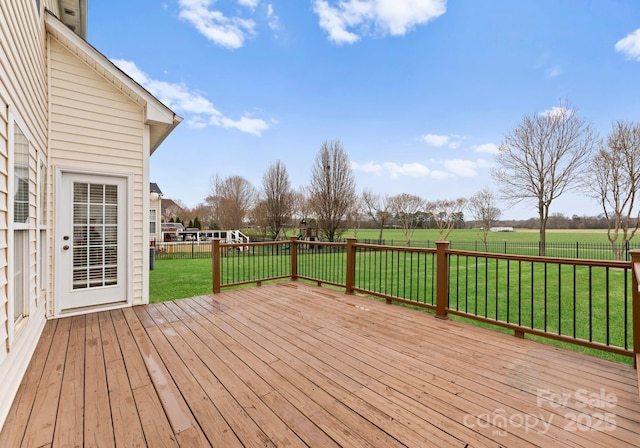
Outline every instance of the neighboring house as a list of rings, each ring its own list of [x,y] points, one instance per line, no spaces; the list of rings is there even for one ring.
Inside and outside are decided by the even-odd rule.
[[[162,241],[161,219],[162,215],[162,192],[156,183],[150,183],[149,208],[149,241],[153,244]]]
[[[47,319],[140,304],[148,302],[149,180],[149,157],[181,119],[86,42],[87,0],[1,0],[0,9],[0,428],[4,421]]]

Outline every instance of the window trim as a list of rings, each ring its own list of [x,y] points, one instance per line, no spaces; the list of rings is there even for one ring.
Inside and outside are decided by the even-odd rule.
[[[39,252],[37,255],[37,281],[39,292],[37,298],[38,302],[40,297],[46,298],[47,284],[48,249],[47,241],[48,235],[48,213],[49,209],[48,196],[48,177],[49,171],[45,157],[41,156],[38,159],[36,189],[37,187],[37,228],[37,241],[36,246]]]
[[[30,226],[31,212],[31,206],[30,202],[31,196],[31,138],[14,116],[10,125],[10,144],[11,148],[9,164],[11,165],[11,183],[10,194],[11,210],[9,218],[13,224],[13,230],[29,230]],[[16,210],[15,206],[16,202],[15,196],[16,196],[17,181],[16,170],[18,167],[26,172],[26,176],[27,192],[27,212],[25,222],[16,221]],[[27,142],[26,153],[26,164],[17,165],[16,142],[16,127]]]
[[[157,235],[158,233],[158,212],[157,208],[150,208],[149,211],[149,229],[150,235]],[[151,212],[155,212],[155,219],[151,220]],[[154,225],[154,229],[152,232],[151,227],[152,223]]]
[[[16,239],[16,232],[22,232],[26,234],[28,249],[32,231],[36,229],[31,227],[33,223],[31,214],[31,193],[29,193],[29,213],[25,223],[15,222],[14,194],[16,186],[15,167],[16,163],[15,144],[15,131],[17,127],[28,143],[27,160],[27,171],[29,178],[28,180],[31,184],[31,162],[32,138],[25,123],[16,111],[15,106],[9,105],[7,109],[8,130],[7,189],[8,196],[7,200],[8,242],[7,248],[8,266],[8,278],[12,280],[7,283],[8,310],[7,308],[8,334],[7,347],[10,351],[18,336],[28,320],[31,313],[30,292],[24,299],[22,316],[15,320],[16,290],[15,279]],[[28,255],[27,253],[25,271],[26,290],[29,291],[29,282],[32,266],[28,264]]]

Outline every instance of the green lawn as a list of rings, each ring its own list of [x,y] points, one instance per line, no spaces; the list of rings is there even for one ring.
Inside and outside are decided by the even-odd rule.
[[[150,301],[153,303],[208,294],[212,293],[212,263],[210,259],[178,259],[174,260],[156,260],[154,270],[150,271],[150,278],[149,291]]]
[[[546,234],[547,243],[574,243],[578,241],[582,243],[608,243],[607,230],[548,230]],[[489,232],[488,237],[488,242],[502,242],[537,243],[539,239],[539,233],[537,229],[514,229],[514,232]],[[480,241],[477,229],[456,229],[451,232],[448,239],[453,242],[471,242]],[[441,240],[438,231],[434,229],[417,229],[412,236],[412,242],[432,242]],[[401,229],[384,229],[382,239],[390,241],[406,241]],[[375,229],[360,229],[355,232],[357,239],[378,240],[379,231]],[[354,237],[354,230],[349,230],[342,237]]]

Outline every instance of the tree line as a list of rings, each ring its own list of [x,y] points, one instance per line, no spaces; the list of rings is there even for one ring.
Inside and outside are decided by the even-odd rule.
[[[539,228],[541,246],[544,251],[547,228],[605,228],[614,253],[636,234],[640,223],[640,209],[637,203],[640,190],[640,123],[616,121],[606,138],[601,138],[587,121],[565,100],[549,111],[524,116],[516,127],[507,133],[501,144],[491,174],[497,188],[497,193],[486,187],[466,198],[427,200],[417,195],[405,193],[390,196],[367,190],[357,195],[355,180],[347,154],[339,140],[323,141],[312,166],[308,185],[294,190],[290,183],[286,166],[279,160],[268,167],[263,176],[261,188],[256,188],[242,176],[215,177],[211,180],[210,194],[196,210],[201,221],[213,228],[240,229],[249,221],[271,239],[283,237],[302,220],[315,223],[320,237],[331,242],[339,239],[347,229],[357,229],[365,222],[378,228],[381,241],[383,228],[391,226],[401,229],[408,245],[416,228],[437,228],[442,239],[447,239],[453,229],[465,227],[465,215],[478,227],[479,237],[486,245],[489,229],[499,223],[502,212],[498,205],[498,198],[509,206],[523,201],[534,206],[538,215],[528,223]],[[601,204],[602,215],[595,217],[567,217],[551,213],[552,202],[566,192],[578,189]],[[519,226],[507,221],[502,221],[503,225]]]

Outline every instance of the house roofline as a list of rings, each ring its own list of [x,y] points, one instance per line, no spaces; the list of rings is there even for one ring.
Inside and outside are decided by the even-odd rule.
[[[165,105],[89,43],[71,30],[57,17],[50,10],[46,10],[45,22],[48,33],[81,60],[89,66],[125,95],[144,109],[145,121],[151,128],[150,155],[158,147],[183,119]]]

